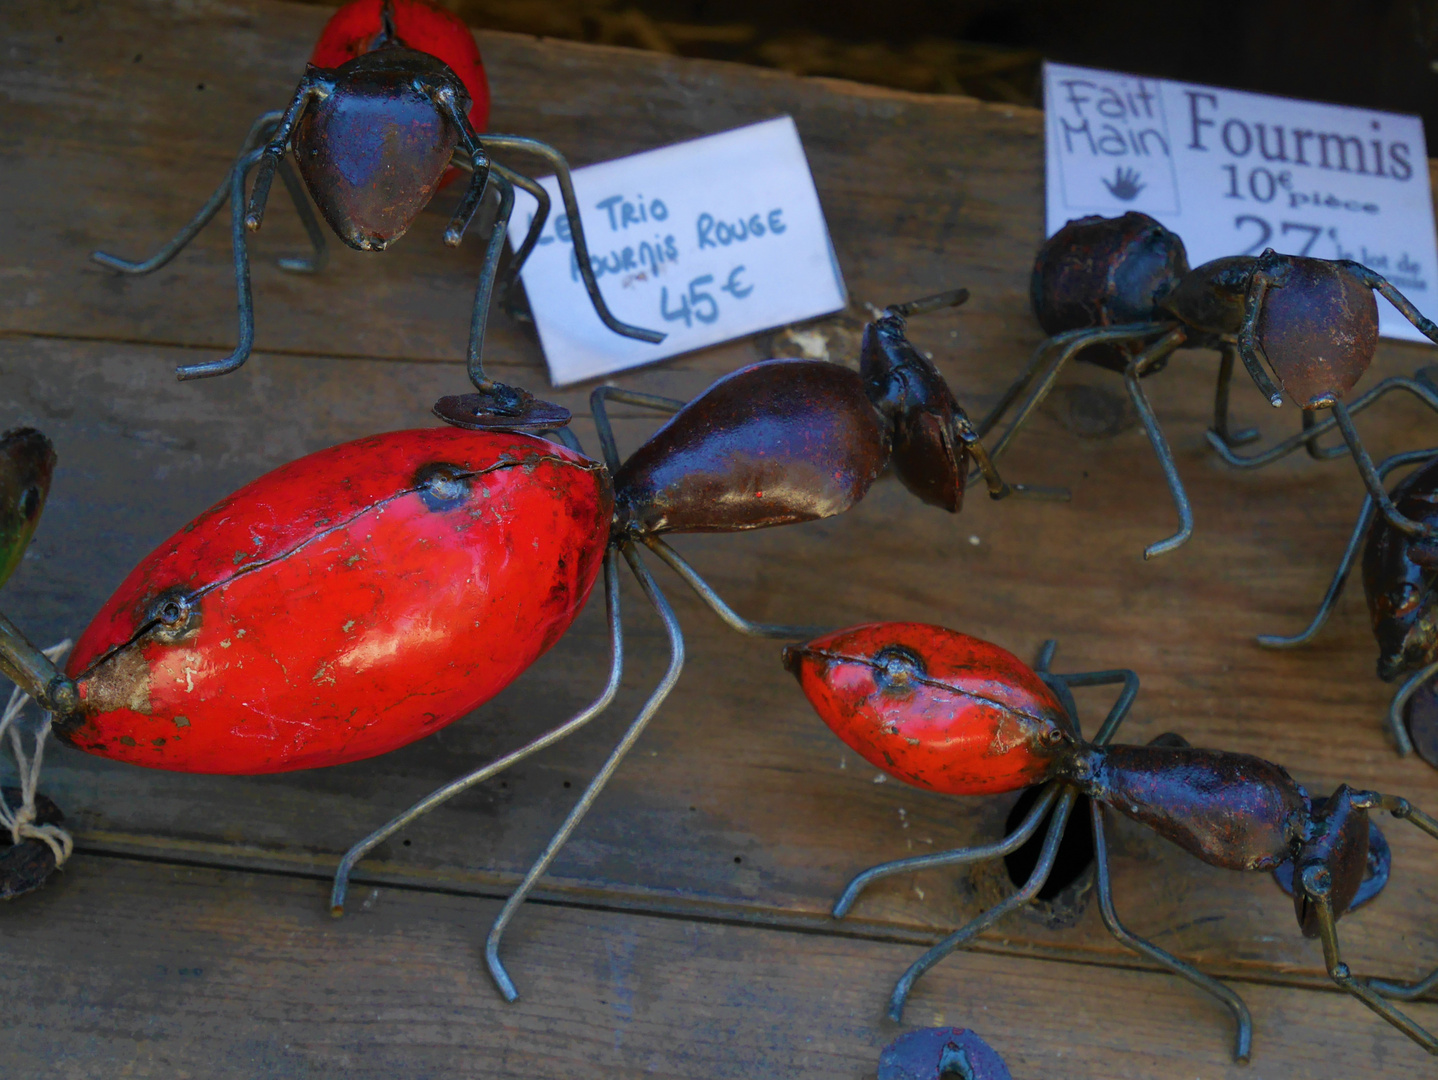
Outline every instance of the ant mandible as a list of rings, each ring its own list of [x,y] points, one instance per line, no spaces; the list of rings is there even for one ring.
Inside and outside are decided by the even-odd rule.
[[[454,165],[470,169],[471,177],[444,236],[445,244],[458,247],[471,220],[491,190],[498,202],[474,299],[467,349],[468,374],[478,393],[466,396],[465,427],[529,431],[566,422],[568,411],[489,378],[483,371],[482,350],[488,312],[517,186],[539,201],[527,234],[510,263],[500,294],[506,296],[539,238],[551,207],[549,195],[538,182],[489,158],[492,151],[523,153],[542,158],[555,172],[568,220],[578,269],[597,315],[614,333],[656,344],[664,334],[621,322],[610,313],[594,277],[569,168],[563,156],[548,144],[517,135],[478,133],[488,121],[489,93],[479,52],[469,28],[455,16],[420,0],[353,0],[329,19],[289,107],[256,119],[229,174],[189,224],[150,258],[136,263],[98,250],[91,257],[109,268],[134,276],[152,273],[167,264],[212,219],[229,196],[239,320],[238,347],[226,358],[177,367],[180,380],[224,375],[243,366],[253,349],[254,322],[246,232],[260,229],[274,176],[279,173],[315,250],[310,258],[281,258],[279,265],[290,272],[315,273],[325,261],[324,237],[308,206],[306,189],[334,233],[353,250],[382,251],[406,233]],[[254,184],[246,205],[245,183],[255,169]],[[285,159],[292,152],[300,175],[298,179]]]
[[[1296,916],[1305,936],[1321,938],[1326,969],[1334,982],[1435,1055],[1438,1040],[1385,1000],[1414,998],[1438,982],[1438,971],[1413,985],[1354,976],[1341,957],[1335,922],[1359,896],[1369,864],[1370,810],[1385,809],[1438,839],[1438,822],[1400,797],[1341,787],[1320,806],[1280,766],[1249,755],[1196,748],[1171,735],[1144,747],[1110,742],[1140,689],[1137,676],[1127,669],[1062,675],[1049,670],[1056,644],[1047,642],[1034,669],[1000,647],[941,627],[908,622],[859,626],[784,649],[784,661],[821,717],[847,745],[880,770],[916,787],[953,795],[998,794],[1044,783],[1048,785],[1016,830],[997,843],[898,860],[868,869],[851,880],[833,910],[842,919],[868,885],[889,875],[1000,857],[1019,849],[1050,818],[1037,863],[1023,887],[929,949],[900,979],[890,999],[889,1016],[899,1021],[912,987],[928,969],[1009,913],[1033,901],[1052,869],[1065,826],[1080,794],[1090,798],[1098,894],[1104,924],[1121,943],[1181,975],[1223,1002],[1236,1019],[1235,1060],[1249,1059],[1252,1021],[1243,1000],[1229,988],[1122,926],[1114,908],[1104,827],[1106,805],[1147,826],[1210,865],[1237,870],[1273,870],[1291,862]],[[1124,688],[1091,742],[1082,738],[1071,688],[1114,684]]]

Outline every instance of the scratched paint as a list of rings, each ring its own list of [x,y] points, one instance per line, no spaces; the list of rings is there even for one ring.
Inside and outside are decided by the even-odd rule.
[[[337,764],[385,753],[451,723],[502,690],[563,634],[584,604],[599,573],[613,505],[601,467],[579,455],[529,435],[437,428],[375,436],[309,455],[253,482],[182,528],[136,568],[81,636],[68,667],[82,694],[82,715],[56,728],[63,739],[91,753],[138,764],[188,772],[263,773]]]

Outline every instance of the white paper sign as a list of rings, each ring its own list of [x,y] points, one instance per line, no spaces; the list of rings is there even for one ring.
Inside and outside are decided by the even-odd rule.
[[[668,335],[657,346],[621,336],[606,328],[595,313],[580,277],[557,183],[552,176],[542,182],[554,202],[550,220],[521,274],[554,384],[562,385],[647,363],[844,308],[847,295],[794,121],[785,117],[576,170],[573,179],[592,264],[607,305],[619,320]],[[519,190],[508,238],[513,248],[521,244],[538,203]]]
[[[1147,213],[1183,237],[1191,266],[1222,256],[1259,253],[1269,246],[1282,253],[1359,261],[1383,275],[1429,317],[1438,316],[1438,261],[1424,132],[1418,117],[1321,104],[1055,64],[1045,64],[1047,230],[1050,236],[1071,219],[1090,214],[1116,215],[1132,209]],[[1380,298],[1380,332],[1386,336],[1426,341],[1392,306]]]

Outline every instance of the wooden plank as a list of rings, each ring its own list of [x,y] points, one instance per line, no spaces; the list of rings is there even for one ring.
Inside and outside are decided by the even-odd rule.
[[[337,923],[320,913],[318,884],[289,878],[80,856],[60,880],[30,903],[0,909],[0,940],[9,1004],[0,1025],[0,1056],[17,1074],[41,1062],[68,1077],[462,1077],[657,1076],[714,1080],[739,1077],[858,1078],[873,1077],[880,1048],[904,1029],[882,1020],[879,1007],[908,950],[875,942],[558,907],[521,915],[506,953],[524,993],[513,1007],[501,1002],[479,965],[480,934],[497,906],[491,901],[390,888],[368,893],[363,910]],[[1254,1064],[1232,1064],[1226,1015],[1173,977],[990,955],[967,955],[935,968],[915,998],[909,1025],[970,1025],[1004,1055],[1015,1077],[1189,1079],[1415,1076],[1430,1068],[1426,1055],[1347,995],[1240,983],[1255,1018]],[[1414,1007],[1419,1019],[1438,1023],[1438,1006]]]

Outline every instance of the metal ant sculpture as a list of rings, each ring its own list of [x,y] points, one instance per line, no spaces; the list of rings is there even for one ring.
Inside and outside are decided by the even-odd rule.
[[[1122,944],[1182,976],[1223,1002],[1236,1019],[1235,1060],[1249,1059],[1252,1021],[1241,998],[1221,983],[1129,931],[1119,921],[1113,901],[1104,828],[1106,805],[1147,826],[1210,865],[1237,870],[1271,870],[1291,862],[1296,915],[1305,936],[1321,938],[1327,972],[1336,983],[1435,1055],[1438,1040],[1390,1004],[1387,997],[1413,998],[1438,981],[1438,972],[1413,985],[1355,977],[1341,958],[1335,923],[1359,895],[1367,867],[1370,833],[1369,810],[1386,809],[1438,839],[1438,822],[1399,797],[1341,787],[1320,806],[1279,766],[1249,755],[1194,748],[1174,736],[1143,747],[1110,742],[1138,692],[1138,677],[1126,669],[1063,675],[1050,671],[1055,644],[1047,642],[1034,670],[1000,647],[941,627],[909,622],[859,626],[784,649],[784,661],[821,717],[844,742],[878,769],[916,787],[956,795],[996,794],[1048,783],[1018,828],[1000,842],[889,862],[855,876],[832,911],[841,919],[868,885],[891,874],[956,865],[1007,855],[1026,843],[1049,820],[1037,864],[1022,889],[930,948],[900,979],[890,999],[889,1016],[899,1021],[908,996],[920,975],[999,919],[1033,900],[1054,866],[1060,838],[1079,795],[1090,798],[1099,903],[1105,925]],[[1119,698],[1091,742],[1082,737],[1071,687],[1122,684]]]
[[[164,267],[215,215],[229,196],[239,314],[239,342],[227,358],[177,367],[181,380],[223,375],[242,366],[253,348],[254,324],[246,232],[259,230],[273,180],[278,171],[314,248],[311,257],[280,259],[281,269],[315,274],[324,262],[326,242],[305,198],[306,189],[335,235],[355,250],[382,251],[407,232],[454,164],[472,171],[466,190],[444,235],[445,244],[458,247],[469,224],[491,190],[498,201],[475,294],[467,352],[469,374],[479,393],[468,395],[467,426],[515,429],[551,426],[568,418],[564,410],[486,377],[482,364],[484,330],[517,186],[536,198],[539,205],[524,241],[509,264],[500,295],[506,296],[538,239],[549,213],[550,197],[537,182],[490,159],[491,152],[525,153],[539,158],[555,171],[570,227],[578,269],[599,318],[615,333],[648,342],[662,341],[664,334],[625,324],[609,313],[594,276],[567,162],[552,146],[521,136],[485,133],[490,97],[479,53],[469,28],[455,16],[420,0],[355,0],[335,13],[326,25],[289,107],[282,112],[267,112],[255,121],[229,174],[189,224],[150,258],[136,263],[99,251],[92,258],[124,274],[144,275]],[[245,185],[250,170],[257,170],[247,206]],[[298,178],[285,159],[293,151]]]
[[[1023,424],[1050,392],[1062,368],[1075,356],[1119,372],[1158,459],[1179,514],[1179,531],[1145,548],[1145,559],[1174,550],[1190,539],[1193,513],[1169,447],[1139,380],[1160,371],[1180,347],[1214,348],[1221,351],[1210,442],[1229,465],[1251,468],[1267,464],[1305,445],[1318,458],[1339,456],[1344,449],[1320,449],[1315,440],[1337,427],[1386,520],[1407,535],[1438,536],[1398,511],[1390,502],[1351,417],[1394,389],[1407,390],[1438,411],[1438,393],[1417,379],[1388,378],[1346,406],[1343,399],[1372,363],[1378,336],[1376,289],[1425,335],[1438,343],[1438,328],[1382,276],[1356,262],[1323,260],[1275,253],[1218,258],[1191,270],[1180,238],[1147,215],[1132,211],[1118,218],[1089,217],[1071,221],[1039,248],[1031,281],[1031,300],[1040,325],[1051,337],[1037,349],[1028,366],[977,429],[983,436],[1028,387],[1033,387],[992,449],[999,460]],[[1232,448],[1258,439],[1256,430],[1230,431],[1228,415],[1229,390],[1236,357],[1275,408],[1285,394],[1302,409],[1303,433],[1251,458],[1236,455]],[[1316,422],[1315,412],[1330,409],[1331,417]]]
[[[1378,676],[1386,682],[1408,675],[1391,700],[1386,717],[1399,755],[1408,756],[1416,748],[1423,759],[1438,768],[1438,697],[1419,693],[1438,676],[1438,612],[1433,591],[1438,581],[1438,547],[1392,526],[1388,519],[1375,513],[1375,501],[1370,494],[1365,500],[1336,571],[1309,625],[1296,636],[1261,635],[1256,639],[1261,646],[1273,649],[1294,648],[1308,643],[1329,618],[1362,547],[1362,579],[1374,634],[1379,646]],[[1438,448],[1396,454],[1375,467],[1381,481],[1397,468],[1418,464],[1424,466],[1405,477],[1388,498],[1400,514],[1430,530],[1438,529]]]
[[[793,639],[811,631],[751,623],[737,615],[661,537],[668,532],[731,532],[819,519],[847,511],[889,464],[922,500],[956,512],[961,505],[970,457],[977,461],[995,499],[1010,494],[943,378],[904,336],[906,316],[964,301],[964,290],[890,308],[865,331],[860,373],[829,362],[772,359],[725,376],[690,403],[599,386],[591,399],[605,464],[587,459],[567,432],[562,446],[526,433],[446,427],[373,436],[309,455],[255,480],[181,529],[134,569],[84,632],[63,672],[0,614],[0,669],[53,715],[56,736],[82,750],[134,764],[191,772],[268,773],[354,761],[395,749],[455,721],[499,692],[563,636],[603,572],[612,650],[608,681],[596,700],[553,731],[441,788],[349,850],[336,872],[331,910],[341,913],[350,871],[368,850],[432,808],[578,729],[606,708],[620,685],[623,651],[617,562],[622,554],[666,627],[670,649],[668,671],[499,916],[485,943],[489,968],[506,998],[518,995],[497,954],[504,929],[674,685],[685,657],[682,629],[640,554],[646,547],[674,569],[727,624],[745,633]],[[609,400],[675,414],[622,464],[605,412]]]

